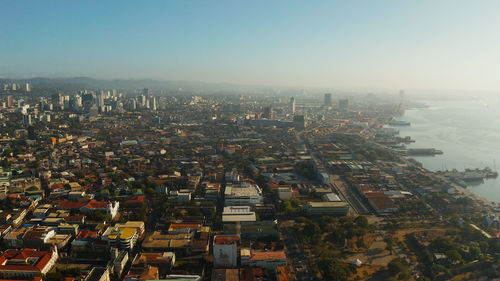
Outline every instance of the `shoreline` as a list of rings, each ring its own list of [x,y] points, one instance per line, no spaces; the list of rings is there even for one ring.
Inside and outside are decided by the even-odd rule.
[[[408,158],[404,157],[403,158],[416,168],[422,169],[428,173],[430,173],[434,176],[446,182],[450,187],[455,188],[457,192],[464,195],[475,199],[482,202],[490,207],[495,208],[500,204],[500,202],[496,202],[488,199],[482,195],[470,189],[468,184],[467,187],[463,187],[452,182],[447,178],[445,176],[439,175],[435,171],[431,170],[427,167],[426,168],[424,163],[418,159],[415,159],[415,157],[411,157],[412,160],[420,164],[420,166],[417,165],[408,160]],[[422,106],[415,109],[426,109],[431,106],[426,102],[419,102]],[[406,108],[405,111],[409,109],[414,109],[412,108]],[[414,138],[415,136],[410,135],[411,138]],[[444,150],[443,156],[447,152]],[[403,115],[404,117],[404,112]],[[480,167],[475,167],[478,168]]]

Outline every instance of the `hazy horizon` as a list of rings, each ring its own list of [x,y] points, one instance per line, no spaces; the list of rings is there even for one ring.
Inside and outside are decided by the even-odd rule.
[[[433,89],[463,91],[500,91],[500,82],[497,78],[500,62],[500,37],[494,35],[500,21],[496,15],[500,3],[495,1],[474,2],[470,1],[418,1],[413,2],[387,1],[364,3],[325,1],[309,3],[299,1],[273,2],[256,1],[248,2],[238,1],[202,2],[126,1],[101,3],[97,1],[74,2],[2,1],[0,7],[6,12],[0,20],[0,35],[3,39],[0,49],[0,77],[12,78],[49,77],[92,77],[98,79],[145,79],[215,83],[256,86],[349,90],[362,91],[409,89]]]

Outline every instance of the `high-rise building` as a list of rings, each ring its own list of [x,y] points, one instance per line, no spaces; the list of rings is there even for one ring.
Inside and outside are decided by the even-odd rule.
[[[24,125],[28,126],[32,125],[32,119],[30,114],[25,114],[27,115],[23,115],[23,121]]]
[[[339,110],[344,111],[346,111],[348,108],[348,99],[340,99],[339,102]]]
[[[28,133],[28,139],[31,140],[35,140],[36,138],[36,136],[34,126],[29,125],[27,129]]]
[[[274,118],[274,115],[273,108],[270,106],[264,108],[264,114],[263,114],[265,118],[272,119]]]
[[[80,109],[83,105],[82,101],[82,97],[80,95],[76,95],[74,101],[74,108],[76,109]]]
[[[290,112],[293,114],[295,114],[296,108],[296,102],[294,97],[291,97],[290,100]]]
[[[305,116],[303,115],[295,115],[293,119],[293,123],[295,128],[298,129],[304,129],[306,126]]]
[[[151,100],[151,109],[155,111],[157,110],[157,102],[156,97],[153,96]]]
[[[12,90],[15,91],[17,90],[17,85],[18,84],[14,83],[12,85]]]
[[[53,94],[51,97],[51,101],[54,106],[56,106],[60,105],[60,94]]]
[[[96,104],[99,109],[103,107],[104,107],[104,93],[100,92],[102,93],[98,94],[97,99],[97,104]]]
[[[332,97],[331,93],[325,93],[324,96],[324,105],[328,107],[331,106],[332,106]]]
[[[7,99],[7,107],[9,107],[9,108],[13,106],[13,96],[11,95],[9,95]]]
[[[25,87],[25,91],[27,92],[31,92],[31,87],[30,83],[26,83]]]

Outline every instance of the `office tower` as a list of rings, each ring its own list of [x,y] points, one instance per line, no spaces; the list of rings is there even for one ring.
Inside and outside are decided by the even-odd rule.
[[[143,93],[143,95],[141,95],[141,108],[145,108],[146,104],[146,97]],[[146,88],[145,90],[147,90]]]
[[[97,104],[96,104],[98,108],[100,108],[104,107],[104,94],[102,91],[99,95],[98,93],[97,100]]]
[[[346,111],[348,108],[348,99],[340,99],[339,102],[339,110],[344,111]]]
[[[45,111],[47,106],[45,100],[46,99],[42,99],[41,101],[40,99],[39,105],[39,109],[41,112]]]
[[[292,97],[290,99],[290,112],[293,114],[295,114],[296,108],[296,104],[295,99],[296,98]]]
[[[273,108],[270,106],[264,108],[264,114],[263,114],[265,118],[272,119],[274,118],[274,115]]]
[[[26,83],[25,88],[26,93],[27,92],[31,92],[31,85],[28,83]]]
[[[80,95],[76,95],[74,99],[74,101],[73,105],[75,109],[79,109],[83,106],[82,97]]]
[[[7,105],[9,108],[13,106],[13,96],[11,95],[9,95],[7,99]]]
[[[17,86],[14,82],[12,85],[12,90],[15,91],[17,90]]]
[[[135,98],[131,101],[133,101],[132,104],[132,109],[135,110],[137,109],[137,103]]]
[[[306,126],[305,116],[303,115],[295,115],[293,119],[293,123],[295,128],[298,129],[304,129]]]
[[[156,97],[153,96],[152,98],[152,102],[151,106],[152,110],[156,111],[157,109],[157,102]]]
[[[148,96],[149,94],[150,93],[148,88],[144,88],[142,91],[142,93],[144,96]]]
[[[99,109],[95,104],[91,106],[89,110],[89,116],[93,117],[97,116],[99,112]]]
[[[35,130],[33,126],[29,125],[27,129],[28,133],[28,139],[31,140],[35,140],[36,138]]]
[[[32,125],[32,120],[31,115],[27,114],[25,115],[23,115],[23,124],[27,126]]]
[[[61,110],[65,109],[64,108],[65,101],[65,97],[63,95],[59,95],[59,105],[61,106]]]
[[[324,105],[327,107],[332,106],[332,98],[331,93],[325,93],[324,98]]]
[[[51,97],[51,101],[54,106],[59,105],[60,105],[59,94],[53,94]]]

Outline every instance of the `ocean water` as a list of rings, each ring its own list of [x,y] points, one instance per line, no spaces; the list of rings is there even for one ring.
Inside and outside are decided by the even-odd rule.
[[[500,171],[500,98],[492,97],[488,98],[478,98],[462,100],[424,100],[418,101],[427,104],[427,108],[407,109],[403,116],[397,119],[412,122],[410,127],[396,127],[400,132],[400,136],[410,136],[417,141],[407,146],[409,148],[435,148],[443,151],[444,155],[411,157],[423,164],[425,168],[434,171],[448,169],[464,170],[466,168],[480,168],[489,167]],[[467,187],[476,193],[493,201],[500,203],[500,177],[493,179],[486,179],[481,183],[476,183]]]

